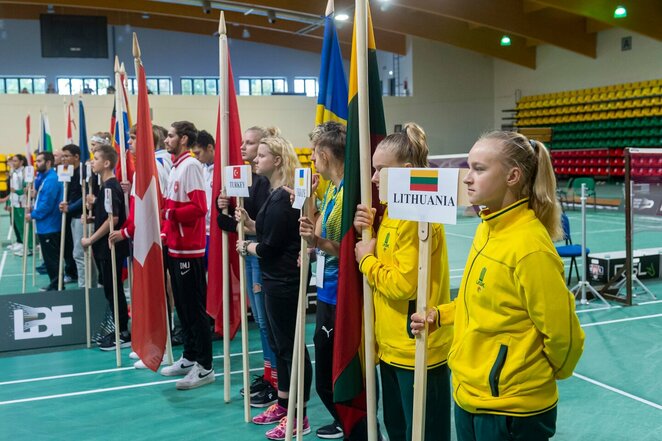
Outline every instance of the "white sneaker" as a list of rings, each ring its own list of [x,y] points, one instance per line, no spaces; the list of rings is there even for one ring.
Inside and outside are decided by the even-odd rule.
[[[142,360],[139,359],[139,360],[134,363],[134,368],[137,369],[147,369],[147,367]],[[161,365],[163,365],[167,364],[167,354],[164,354],[162,361],[161,360]]]
[[[164,376],[179,376],[186,375],[192,370],[196,363],[186,359],[182,356],[181,358],[170,366],[167,366],[161,369],[160,373]]]
[[[184,378],[176,382],[176,388],[179,390],[187,390],[196,388],[208,384],[215,382],[215,376],[213,368],[209,370],[206,370],[196,362],[194,366]]]
[[[129,355],[129,357],[130,359],[139,360],[139,358],[138,354],[134,351],[132,351]]]
[[[19,243],[15,243],[11,249],[14,253],[21,253],[22,255],[23,248],[23,244]]]

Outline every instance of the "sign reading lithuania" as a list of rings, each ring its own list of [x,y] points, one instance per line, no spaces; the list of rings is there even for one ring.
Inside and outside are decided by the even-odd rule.
[[[388,208],[390,217],[396,219],[449,224],[456,224],[458,180],[458,169],[404,168],[389,168],[388,173]]]

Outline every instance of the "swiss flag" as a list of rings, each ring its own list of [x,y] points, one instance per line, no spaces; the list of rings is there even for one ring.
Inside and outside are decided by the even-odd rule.
[[[215,332],[222,335],[223,330],[223,304],[222,300],[223,290],[223,263],[222,248],[223,234],[216,221],[218,214],[218,206],[214,203],[211,207],[211,213],[210,236],[208,266],[207,312],[215,321]],[[232,71],[230,60],[228,60],[228,72],[229,132],[229,164],[222,164],[220,143],[221,135],[220,112],[220,103],[217,119],[216,143],[214,164],[221,164],[214,167],[212,194],[212,201],[216,200],[221,190],[221,169],[226,166],[243,164],[240,151],[242,138]],[[235,246],[237,238],[237,233],[227,233],[230,267],[230,339],[235,336],[241,322],[240,297],[239,258]],[[233,170],[233,177],[238,177],[241,169],[236,166]]]
[[[141,63],[138,72],[138,101],[136,138],[135,196],[134,200],[135,218],[141,221],[135,223],[133,264],[134,273],[132,289],[132,325],[133,349],[148,368],[154,371],[158,369],[165,351],[167,334],[166,304],[162,248],[160,236],[160,207],[161,197],[154,153],[154,147],[146,83],[146,76]]]

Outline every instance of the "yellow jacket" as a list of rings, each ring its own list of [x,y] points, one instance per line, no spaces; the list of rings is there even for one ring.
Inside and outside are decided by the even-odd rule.
[[[418,257],[419,243],[417,222],[391,219],[386,212],[379,227],[375,255],[369,254],[362,259],[359,266],[373,290],[375,314],[375,336],[378,347],[378,358],[391,365],[406,369],[413,369],[415,362],[415,340],[410,328],[410,316],[416,311],[416,305],[418,278]],[[430,224],[431,246],[429,306],[450,302],[450,288],[447,252],[443,226],[439,224]],[[452,338],[452,329],[447,327],[441,331],[430,334],[428,341],[428,367],[433,368],[445,363]]]
[[[554,407],[558,400],[557,380],[571,375],[583,351],[584,334],[575,311],[575,302],[564,281],[564,266],[545,228],[528,207],[528,199],[524,199],[495,213],[481,213],[483,222],[478,226],[468,259],[457,299],[452,304],[439,306],[439,324],[454,324],[454,338],[449,357],[449,366],[453,374],[454,398],[459,406],[469,412],[527,416],[542,413]]]

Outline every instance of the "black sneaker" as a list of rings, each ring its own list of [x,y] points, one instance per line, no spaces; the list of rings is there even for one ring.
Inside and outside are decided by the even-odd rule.
[[[333,423],[323,426],[316,430],[316,434],[318,438],[327,439],[339,439],[344,437],[344,433],[340,424],[335,420]]]
[[[115,350],[115,337],[114,333],[107,336],[100,342],[99,346],[100,350],[105,351],[111,351]],[[120,348],[127,348],[131,346],[131,337],[128,332],[124,332],[120,334],[119,345],[120,343]]]
[[[277,402],[277,392],[274,387],[267,383],[268,387],[259,392],[255,395],[251,396],[250,401],[250,406],[256,408],[263,408],[268,407],[273,404]]]
[[[250,385],[250,396],[253,397],[259,393],[265,390],[266,388],[271,387],[270,383],[264,379],[264,376],[254,376],[253,380]],[[241,396],[244,396],[244,388],[241,388],[240,392]]]

